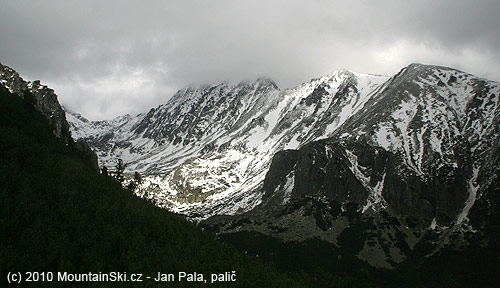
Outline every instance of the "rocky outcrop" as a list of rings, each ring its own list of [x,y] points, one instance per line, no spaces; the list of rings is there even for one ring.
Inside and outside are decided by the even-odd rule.
[[[91,165],[97,171],[99,171],[98,159],[97,155],[89,146],[85,141],[76,141],[75,143],[74,141],[75,148],[83,154],[85,158],[89,160]]]
[[[53,130],[54,135],[67,144],[72,140],[68,122],[66,120],[66,115],[60,104],[54,91],[46,86],[40,84],[39,80],[31,82],[26,81],[13,69],[0,63],[0,81],[10,92],[15,94],[24,99],[26,97],[33,97],[29,100],[33,106],[46,117]],[[25,94],[30,92],[30,95]]]
[[[71,135],[68,122],[66,120],[65,112],[62,108],[58,101],[57,96],[52,89],[48,88],[47,86],[41,85],[39,80],[37,80],[26,84],[29,90],[34,98],[34,104],[35,108],[39,111],[48,119],[51,126],[52,126],[54,135],[60,139],[65,143],[69,143],[71,140]]]
[[[404,165],[400,158],[395,154],[378,147],[357,143],[330,141],[325,140],[309,144],[296,151],[296,157],[284,156],[293,154],[289,151],[280,152],[276,155],[266,176],[264,188],[265,192],[264,203],[268,205],[266,201],[272,202],[273,197],[283,200],[283,195],[288,192],[283,189],[289,189],[290,200],[297,200],[309,197],[344,203],[352,203],[360,207],[361,212],[369,211],[376,212],[384,210],[405,220],[407,225],[417,225],[424,229],[430,226],[433,221],[442,225],[453,225],[460,213],[468,196],[468,192],[466,180],[469,176],[465,170],[456,171],[452,176],[444,177],[437,175],[433,175],[426,180]],[[293,187],[287,187],[288,175],[293,175]],[[282,167],[292,167],[286,170]]]
[[[53,130],[52,129],[54,135],[67,145],[73,143],[73,140],[71,136],[70,127],[66,119],[66,114],[60,104],[54,91],[46,86],[41,84],[39,80],[31,82],[26,81],[13,69],[0,63],[0,84],[6,88],[12,93],[17,95],[32,104],[35,109],[43,114],[48,121]],[[94,168],[98,170],[97,155],[91,150],[89,146],[78,142],[75,146],[76,149],[80,150],[83,154],[88,156]]]

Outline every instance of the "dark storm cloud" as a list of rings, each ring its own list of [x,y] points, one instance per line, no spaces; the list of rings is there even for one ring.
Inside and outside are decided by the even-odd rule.
[[[109,118],[120,114],[142,112],[165,101],[177,90],[189,84],[229,80],[236,81],[270,75],[282,87],[289,87],[340,68],[345,68],[360,72],[392,74],[413,61],[450,66],[494,80],[500,80],[500,21],[497,16],[500,9],[498,1],[240,1],[19,1],[3,1],[0,13],[0,61],[15,68],[27,79],[40,79],[56,90],[62,103],[92,119]]]

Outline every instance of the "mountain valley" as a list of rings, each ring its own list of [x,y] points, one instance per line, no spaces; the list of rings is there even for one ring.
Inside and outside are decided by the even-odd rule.
[[[427,272],[437,270],[441,260],[451,265],[446,275],[436,280],[436,287],[458,281],[472,282],[460,269],[481,269],[477,262],[489,267],[481,272],[486,284],[496,282],[493,271],[500,267],[500,165],[500,112],[499,107],[500,83],[481,78],[452,68],[420,64],[411,64],[392,76],[362,74],[343,69],[283,91],[269,78],[233,83],[193,86],[180,90],[164,104],[137,115],[124,115],[111,120],[89,121],[83,115],[61,108],[53,91],[37,82],[26,82],[12,69],[2,65],[1,83],[9,91],[23,99],[33,94],[34,107],[48,119],[54,135],[68,145],[75,138],[80,153],[84,153],[92,164],[113,171],[119,159],[125,164],[126,186],[132,181],[136,171],[142,178],[129,192],[190,220],[206,231],[256,258],[262,258],[284,272],[305,273],[331,284],[339,279],[330,279],[332,268],[359,276],[359,271],[368,271],[383,278],[401,275],[419,278],[414,287],[421,287]],[[460,268],[459,257],[469,259],[471,264]],[[45,98],[55,99],[56,104],[45,105]]]
[[[469,236],[483,231],[498,214],[497,200],[498,188],[499,132],[499,105],[500,85],[451,68],[419,64],[411,64],[392,77],[357,73],[346,70],[340,70],[290,89],[280,90],[272,80],[265,78],[237,84],[226,83],[187,88],[179,91],[165,104],[137,116],[125,115],[109,121],[91,122],[78,115],[67,114],[75,138],[86,141],[98,154],[102,165],[113,167],[115,160],[122,157],[130,172],[139,171],[144,179],[136,194],[172,211],[185,215],[217,233],[256,232],[286,241],[300,241],[319,239],[341,247],[341,239],[352,230],[361,229],[364,239],[355,250],[357,257],[376,267],[391,268],[409,258],[414,248],[438,234],[435,245],[423,254],[431,255],[443,247],[466,244]]]

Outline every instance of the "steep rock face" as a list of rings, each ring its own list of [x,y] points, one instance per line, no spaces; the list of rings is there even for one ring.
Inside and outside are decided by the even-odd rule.
[[[0,63],[0,84],[12,93],[17,95],[21,98],[27,100],[37,110],[43,114],[48,121],[53,130],[54,135],[67,145],[73,142],[70,130],[70,126],[66,119],[66,114],[58,101],[57,96],[53,90],[41,84],[39,80],[31,82],[26,81],[13,69]],[[94,168],[98,170],[99,168],[96,154],[90,148],[86,143],[81,143],[77,141],[75,147],[89,158]]]
[[[196,88],[188,88],[180,91],[170,100],[168,104],[151,110],[133,130],[137,134],[144,132],[143,137],[154,139],[159,143],[170,143],[174,145],[181,143],[185,146],[196,141],[201,141],[205,138],[232,130],[237,130],[259,111],[266,107],[266,102],[272,102],[273,94],[279,90],[277,86],[271,79],[261,78],[253,83],[241,82],[237,86],[227,83],[212,86],[206,85]]]
[[[69,125],[66,119],[66,114],[57,100],[57,96],[52,89],[40,84],[39,80],[31,82],[27,82],[22,79],[16,71],[0,63],[0,83],[4,86],[12,93],[16,94],[20,97],[24,99],[26,91],[31,93],[33,99],[29,99],[32,101],[34,107],[39,111],[48,119],[50,124],[53,128],[53,133],[66,144],[70,142],[71,136],[69,129]]]
[[[309,144],[298,150],[295,163],[290,163],[290,157],[277,156],[284,152],[278,153],[274,160],[264,182],[265,199],[277,198],[283,200],[287,200],[286,193],[290,200],[312,197],[336,201],[340,203],[353,203],[360,207],[361,212],[387,210],[400,217],[408,220],[408,225],[417,224],[423,228],[429,227],[432,221],[437,221],[438,224],[449,225],[458,217],[461,212],[468,195],[466,177],[467,173],[457,171],[453,177],[431,177],[427,180],[422,179],[403,163],[397,155],[382,148],[364,144],[323,140]],[[292,168],[285,174],[279,175],[280,167],[286,165]],[[287,186],[288,182],[293,182],[293,186]]]

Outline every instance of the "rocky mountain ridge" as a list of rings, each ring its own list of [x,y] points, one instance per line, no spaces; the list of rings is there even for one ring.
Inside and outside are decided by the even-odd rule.
[[[498,150],[499,113],[498,106],[500,87],[498,83],[477,78],[448,68],[413,64],[404,69],[386,83],[386,87],[380,90],[367,103],[364,108],[350,118],[329,138],[328,142],[345,148],[342,156],[352,174],[367,194],[364,201],[366,205],[362,210],[387,208],[388,201],[410,201],[400,209],[401,213],[411,208],[420,211],[433,210],[433,217],[426,219],[429,224],[433,219],[438,224],[446,225],[454,221],[459,224],[466,220],[469,209],[474,205],[474,201],[481,196],[481,189],[487,189],[498,173],[498,167],[494,163]],[[411,182],[406,189],[414,189],[420,193],[421,202],[400,199],[405,196],[412,197],[414,193],[402,193],[401,188],[397,190],[397,195],[385,195],[384,183],[391,183],[386,169],[398,168],[396,173]],[[326,145],[316,152],[328,158],[334,148]],[[424,196],[421,188],[428,185],[433,186],[434,191]],[[385,153],[391,153],[396,159],[378,159]],[[388,205],[394,209],[398,205],[394,202]],[[366,145],[362,150],[355,147],[360,145]],[[326,193],[332,193],[331,189],[325,189]],[[308,190],[316,190],[309,185]]]
[[[482,79],[450,68],[412,64],[383,84],[358,112],[351,117],[328,138],[302,145],[299,149],[280,151],[274,156],[263,186],[265,193],[261,204],[251,211],[239,215],[212,217],[204,222],[207,228],[222,234],[227,233],[257,232],[287,241],[303,241],[307,239],[320,239],[334,244],[339,251],[350,251],[359,258],[374,266],[390,268],[410,258],[428,257],[446,247],[463,249],[469,245],[485,245],[498,242],[499,197],[500,192],[498,164],[499,156],[499,83]],[[346,241],[346,237],[355,237],[350,241]]]
[[[102,154],[104,163],[113,164],[112,159],[123,158],[129,165],[130,171],[139,170],[145,177],[136,194],[150,199],[158,205],[198,220],[204,220],[202,225],[222,235],[228,233],[257,232],[287,241],[302,241],[308,239],[321,239],[339,247],[353,250],[357,257],[375,266],[391,268],[414,254],[414,250],[429,255],[448,245],[465,245],[473,235],[483,235],[498,213],[498,187],[499,109],[500,84],[450,68],[412,63],[391,77],[362,74],[341,70],[290,89],[280,90],[270,79],[260,79],[252,83],[207,85],[180,90],[170,101],[144,114],[120,117],[110,121],[91,122],[69,116],[74,135],[80,135]],[[360,241],[353,248],[345,238],[352,234]],[[434,244],[426,250],[418,247],[430,242]]]
[[[68,114],[73,133],[96,149],[103,165],[113,166],[115,160],[122,157],[128,165],[129,171],[139,171],[145,175],[145,180],[138,193],[143,197],[148,197],[160,205],[181,213],[200,218],[205,218],[217,214],[232,214],[247,211],[259,204],[263,194],[261,187],[273,155],[283,149],[296,148],[300,145],[329,135],[356,111],[360,109],[371,96],[373,89],[385,81],[388,77],[355,73],[342,70],[310,81],[294,88],[281,91],[271,79],[261,78],[252,83],[244,82],[236,84],[224,83],[180,90],[165,104],[151,110],[147,113],[134,116],[122,116],[109,121],[90,122]]]

